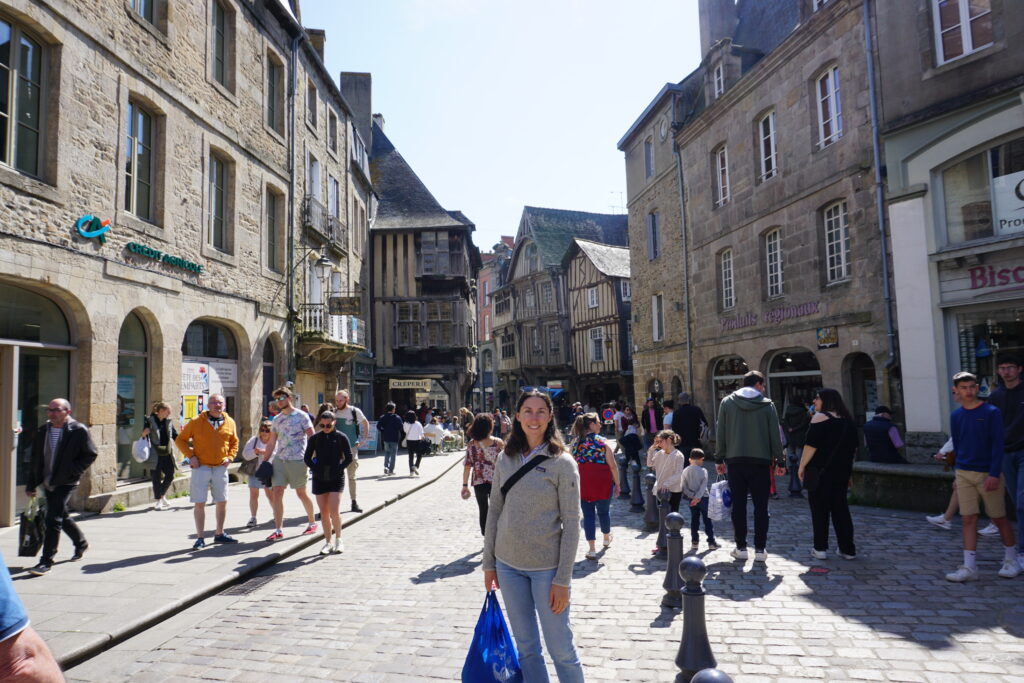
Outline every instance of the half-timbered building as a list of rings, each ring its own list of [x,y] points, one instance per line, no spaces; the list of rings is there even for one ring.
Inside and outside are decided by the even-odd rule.
[[[569,346],[569,316],[562,259],[574,238],[579,237],[601,243],[626,245],[627,216],[540,208],[526,206],[523,211],[505,284],[494,291],[494,335],[498,346],[499,400],[503,397],[513,404],[521,386],[535,386],[549,389],[554,399],[564,398],[562,393],[574,383],[576,374]]]
[[[562,264],[566,277],[571,352],[577,374],[571,392],[580,400],[592,406],[598,406],[610,401],[623,400],[632,404],[632,335],[629,248],[575,238],[564,256]]]
[[[408,409],[418,403],[417,393],[428,394],[439,385],[447,396],[449,409],[461,405],[476,379],[475,280],[480,267],[480,253],[471,240],[475,225],[460,212],[444,210],[383,132],[382,118],[374,116],[372,133],[371,175],[379,197],[378,211],[371,228],[371,275],[373,344],[376,362],[374,395],[375,413],[380,414],[389,399]]]

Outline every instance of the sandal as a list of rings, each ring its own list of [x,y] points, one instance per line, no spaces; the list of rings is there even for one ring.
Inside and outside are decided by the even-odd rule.
[[[610,533],[604,540],[603,544],[603,548],[605,548],[606,549],[610,547],[613,537]]]
[[[591,560],[596,560],[597,558],[597,552],[593,550],[586,552],[586,559]]]

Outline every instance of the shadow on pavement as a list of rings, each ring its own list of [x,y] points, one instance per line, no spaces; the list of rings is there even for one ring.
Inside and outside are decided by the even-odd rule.
[[[482,561],[471,561],[472,557],[483,554],[481,549],[462,557],[447,564],[439,564],[422,571],[417,575],[409,579],[415,584],[431,583],[440,580],[473,573],[480,565]]]

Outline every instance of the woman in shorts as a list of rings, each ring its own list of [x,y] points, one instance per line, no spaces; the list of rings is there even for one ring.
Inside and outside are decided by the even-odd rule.
[[[326,411],[320,414],[316,422],[318,431],[308,440],[303,460],[312,473],[312,491],[319,506],[324,537],[324,544],[319,553],[323,555],[343,552],[344,547],[341,539],[342,523],[340,515],[340,494],[344,489],[346,468],[352,461],[352,450],[347,436],[335,429],[336,418],[334,412]]]

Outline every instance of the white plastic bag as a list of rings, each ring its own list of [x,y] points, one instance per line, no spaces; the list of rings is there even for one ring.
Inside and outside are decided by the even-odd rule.
[[[709,518],[714,521],[723,521],[731,511],[731,491],[727,480],[722,480],[712,484],[711,489],[710,488],[708,514]]]
[[[146,463],[151,457],[151,445],[150,440],[146,437],[142,437],[132,444],[132,456],[137,463]]]

